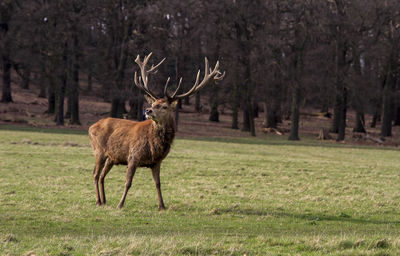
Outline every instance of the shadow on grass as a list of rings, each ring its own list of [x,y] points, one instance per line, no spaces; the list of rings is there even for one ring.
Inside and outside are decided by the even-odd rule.
[[[322,214],[313,214],[309,213],[305,214],[301,213],[288,213],[281,210],[275,209],[270,211],[266,210],[261,210],[246,208],[248,209],[242,209],[238,208],[234,209],[228,208],[224,208],[222,209],[218,209],[219,214],[220,213],[235,214],[253,216],[271,216],[279,218],[284,217],[294,218],[311,221],[334,221],[349,222],[359,224],[400,224],[400,220],[396,221],[377,220],[371,219],[353,218],[345,214],[340,214],[339,216],[335,216]]]
[[[229,143],[246,144],[253,145],[292,146],[308,146],[313,147],[336,148],[351,148],[362,149],[383,150],[387,150],[398,151],[398,149],[394,147],[390,146],[383,147],[379,147],[371,145],[353,145],[349,144],[349,145],[332,142],[326,142],[315,139],[309,137],[304,140],[296,141],[289,141],[286,137],[272,138],[273,139],[267,138],[252,138],[245,137],[241,138],[184,138],[184,140],[188,140],[210,142]]]
[[[236,218],[229,219],[229,215],[266,216],[270,216],[278,219],[269,221],[274,223],[280,219],[298,219],[306,221],[311,225],[318,225],[317,222],[325,221],[319,225],[325,225],[329,222],[338,222],[336,225],[350,228],[355,226],[342,225],[348,223],[355,225],[399,225],[400,221],[366,219],[358,218],[353,218],[344,214],[339,216],[319,214],[287,213],[280,209],[260,210],[248,208],[244,209],[238,208],[233,209],[229,208],[219,208],[213,213],[200,216],[193,212],[199,212],[197,208],[188,208],[184,206],[177,209],[168,209],[165,215],[154,214],[146,215],[136,213],[132,215],[118,214],[118,216],[101,214],[84,218],[71,219],[65,222],[61,220],[52,221],[48,219],[22,216],[14,216],[8,220],[19,224],[17,225],[4,225],[6,232],[18,235],[42,237],[58,235],[86,236],[90,234],[103,235],[129,235],[133,233],[140,235],[159,235],[172,234],[189,235],[197,233],[200,230],[218,235],[223,235],[229,232],[236,232],[239,228],[242,232],[249,233],[265,232],[262,230],[253,230],[256,220],[240,224],[234,221]],[[286,231],[280,227],[276,232],[291,232],[291,224],[288,225]],[[219,215],[224,218],[215,219],[212,215]],[[181,215],[183,207],[185,210],[185,215]],[[310,231],[306,227],[303,232]],[[0,220],[0,226],[4,224]],[[112,209],[105,210],[113,212]],[[221,216],[225,214],[228,216]]]

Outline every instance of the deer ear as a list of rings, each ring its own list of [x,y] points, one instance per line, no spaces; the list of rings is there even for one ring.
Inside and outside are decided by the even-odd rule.
[[[155,100],[151,97],[145,94],[144,96],[147,102],[151,105]]]
[[[178,103],[178,100],[174,100],[176,101],[173,101],[170,105],[173,110],[175,110],[176,107]]]

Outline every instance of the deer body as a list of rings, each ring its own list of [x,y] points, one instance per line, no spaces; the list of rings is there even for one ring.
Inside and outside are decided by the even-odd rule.
[[[137,157],[137,161],[138,167],[152,167],[154,163],[162,161],[168,154],[175,135],[175,129],[174,120],[171,120],[170,124],[166,125],[160,125],[151,120],[147,120],[142,122],[138,122],[113,118],[107,118],[99,121],[89,128],[89,135],[92,142],[93,150],[105,158],[109,158],[112,163],[116,165],[120,164],[127,165],[130,158]]]
[[[211,81],[217,81],[223,78],[218,69],[218,61],[213,71],[209,70],[207,58],[206,61],[204,79],[199,84],[199,79],[200,71],[198,72],[195,84],[187,93],[176,95],[181,84],[181,79],[174,93],[170,96],[167,91],[168,79],[164,90],[165,98],[158,99],[148,88],[148,74],[154,73],[156,69],[163,61],[147,70],[146,66],[151,54],[149,54],[142,62],[138,56],[135,62],[139,65],[141,72],[139,79],[135,71],[135,84],[142,90],[146,92],[145,98],[151,106],[145,113],[148,120],[140,122],[114,118],[108,118],[100,120],[89,128],[89,135],[92,147],[95,157],[95,165],[93,173],[94,179],[97,205],[102,205],[106,203],[104,184],[104,179],[113,166],[121,164],[127,166],[125,187],[123,195],[118,206],[119,208],[123,207],[128,191],[132,184],[133,177],[138,167],[146,167],[151,168],[153,177],[157,191],[159,204],[158,205],[159,209],[165,209],[161,191],[160,174],[160,167],[163,160],[169,153],[175,134],[175,129],[174,110],[178,99],[188,97],[196,92]]]

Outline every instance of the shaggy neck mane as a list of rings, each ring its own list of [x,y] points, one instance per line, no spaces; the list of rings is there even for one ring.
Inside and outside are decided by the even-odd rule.
[[[168,150],[174,138],[176,129],[175,126],[175,122],[174,118],[168,118],[165,122],[161,123],[157,123],[153,121],[154,141],[155,144],[165,150]]]

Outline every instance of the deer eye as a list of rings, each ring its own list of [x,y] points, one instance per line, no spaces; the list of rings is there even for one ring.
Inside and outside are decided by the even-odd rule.
[[[164,106],[161,108],[166,109],[167,109],[167,106]]]

